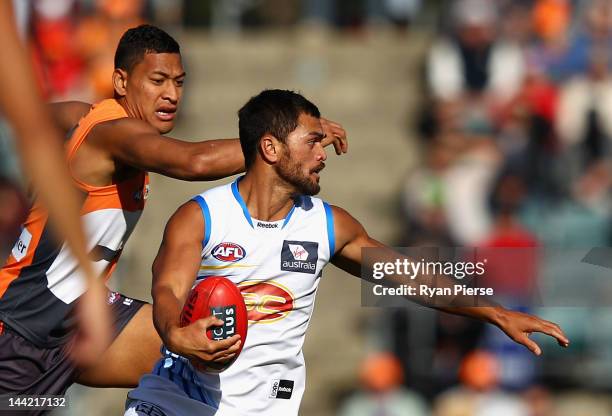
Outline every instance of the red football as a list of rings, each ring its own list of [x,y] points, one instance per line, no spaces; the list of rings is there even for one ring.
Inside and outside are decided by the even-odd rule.
[[[225,277],[212,276],[205,278],[192,289],[183,308],[180,319],[180,326],[186,326],[199,319],[214,315],[225,323],[221,326],[210,328],[206,334],[211,340],[222,340],[237,334],[241,336],[241,344],[240,349],[233,360],[224,364],[210,363],[205,366],[197,365],[198,369],[211,372],[223,371],[231,365],[239,355],[246,340],[248,321],[246,307],[241,292],[235,284]]]

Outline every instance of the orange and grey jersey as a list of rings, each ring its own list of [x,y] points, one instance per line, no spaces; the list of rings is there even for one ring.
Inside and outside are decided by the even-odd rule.
[[[73,325],[72,308],[75,301],[85,291],[86,281],[67,245],[55,237],[49,224],[47,211],[36,201],[22,227],[22,232],[0,272],[0,319],[21,335],[40,347],[51,347],[65,342]],[[97,187],[86,184],[72,177],[85,197],[81,209],[82,220],[89,250],[93,256],[95,271],[106,279],[110,277],[124,245],[134,228],[142,212],[148,193],[148,173],[142,172],[129,179],[112,185]],[[101,122],[128,117],[125,111],[115,100],[109,99],[96,104],[79,122],[67,144],[67,154],[69,167],[80,146],[94,127]]]

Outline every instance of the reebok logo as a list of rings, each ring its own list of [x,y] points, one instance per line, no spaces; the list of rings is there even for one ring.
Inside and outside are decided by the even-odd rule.
[[[279,227],[279,225],[278,223],[274,223],[260,222],[258,221],[256,226],[259,228],[270,229],[275,229]]]
[[[289,241],[285,240],[283,243],[281,255],[281,270],[312,274],[315,274],[318,258],[318,242],[300,241]]]
[[[271,392],[269,398],[282,399],[290,399],[292,395],[294,385],[294,381],[290,380],[277,379],[272,381],[272,387]]]

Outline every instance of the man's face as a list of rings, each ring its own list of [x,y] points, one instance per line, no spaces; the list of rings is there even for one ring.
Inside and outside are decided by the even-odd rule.
[[[309,195],[315,195],[320,191],[319,180],[319,173],[325,166],[326,154],[321,142],[324,136],[320,121],[319,119],[305,114],[301,114],[298,119],[298,125],[296,129],[288,135],[283,146],[283,153],[276,167],[277,174],[286,182],[294,187],[298,194]]]
[[[185,73],[182,65],[180,53],[146,53],[141,61],[135,65],[127,76],[126,99],[131,109],[136,112],[138,117],[152,125],[162,134],[169,132],[174,126],[176,113],[181,98]]]

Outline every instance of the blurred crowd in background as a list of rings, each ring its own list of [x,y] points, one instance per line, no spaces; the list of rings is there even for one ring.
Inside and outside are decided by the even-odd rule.
[[[406,124],[420,136],[420,165],[407,175],[400,197],[405,233],[398,245],[498,247],[610,247],[611,239],[612,61],[612,0],[437,0],[183,0],[26,0],[14,2],[43,89],[48,100],[74,99],[91,102],[113,95],[110,82],[115,44],[126,29],[149,20],[175,32],[189,29],[236,32],[257,29],[285,30],[300,25],[343,31],[358,37],[378,26],[390,27],[409,42],[413,32],[427,33],[431,40],[422,60],[422,106]],[[550,347],[538,361],[494,328],[455,317],[417,309],[384,312],[385,319],[371,325],[384,341],[379,349],[386,352],[372,355],[361,366],[362,387],[354,386],[355,394],[337,392],[340,416],[428,415],[445,416],[560,416],[611,415],[612,361],[612,314],[609,308],[536,308],[520,289],[541,276],[532,271],[513,283],[517,291],[509,306],[540,314],[549,320],[561,321],[573,344],[570,352]],[[0,141],[2,160],[0,168],[0,240],[11,241],[25,201],[10,178],[19,178],[5,141]],[[561,273],[553,277],[575,291],[582,291],[580,278]]]
[[[495,247],[544,247],[562,249],[610,246],[611,238],[611,151],[612,79],[612,1],[577,1],[553,0],[529,1],[456,0],[440,10],[438,29],[424,58],[423,89],[424,104],[415,125],[422,140],[422,164],[408,176],[403,191],[402,210],[407,226],[403,245]],[[610,414],[610,331],[596,331],[584,322],[608,322],[612,316],[609,309],[575,302],[576,309],[552,302],[540,309],[529,300],[531,284],[550,283],[573,293],[585,291],[591,283],[567,270],[555,268],[554,259],[533,259],[541,264],[526,264],[523,276],[505,275],[515,292],[504,304],[560,322],[575,345],[570,352],[552,348],[537,360],[491,327],[445,315],[391,313],[395,334],[408,333],[408,337],[391,336],[412,388],[431,398],[435,415],[581,415]],[[568,397],[578,387],[601,392],[601,396]],[[554,402],[550,391],[560,394]],[[429,329],[435,321],[435,333]]]

